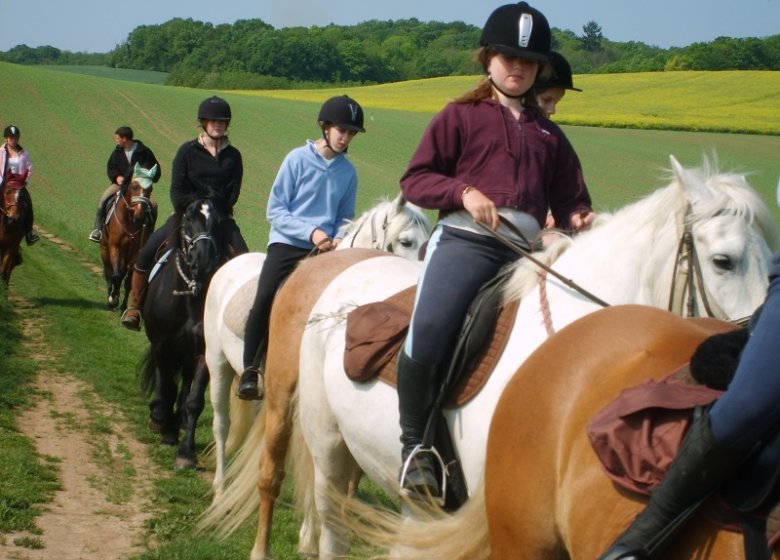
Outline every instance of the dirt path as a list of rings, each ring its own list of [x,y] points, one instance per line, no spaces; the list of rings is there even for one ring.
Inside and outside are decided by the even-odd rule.
[[[47,352],[43,337],[44,328],[28,319],[23,325],[26,350],[41,367],[36,386],[41,394],[36,406],[20,415],[18,422],[20,430],[35,442],[39,453],[57,458],[59,462],[58,479],[62,487],[45,513],[35,520],[41,535],[24,533],[4,535],[0,542],[0,559],[18,560],[120,560],[142,551],[143,524],[146,519],[152,480],[157,479],[156,468],[142,444],[127,435],[128,429],[107,403],[100,401],[89,387],[72,376],[55,373],[45,365],[53,362],[57,357]],[[34,549],[18,546],[14,541],[24,537],[41,541],[43,549]],[[29,303],[13,296],[13,305],[22,308]],[[98,431],[92,428],[95,417],[103,423]]]

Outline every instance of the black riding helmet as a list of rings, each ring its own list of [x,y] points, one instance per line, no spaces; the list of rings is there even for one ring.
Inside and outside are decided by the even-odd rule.
[[[492,12],[484,26],[480,40],[480,45],[507,56],[538,60],[542,62],[547,61],[551,46],[551,31],[546,17],[538,10],[530,6],[525,2],[514,3],[501,6]]]
[[[554,51],[550,51],[549,56],[549,61],[552,68],[552,73],[545,78],[540,76],[534,84],[534,89],[541,90],[557,87],[569,90],[578,91],[582,91],[581,89],[574,87],[571,67],[566,59],[560,54]]]
[[[364,116],[362,108],[358,102],[346,95],[331,97],[323,104],[319,112],[318,121],[324,125],[332,124],[346,130],[351,130],[361,132],[365,132],[364,126]]]
[[[198,112],[198,120],[230,121],[232,117],[230,105],[223,99],[217,96],[213,96],[201,102]]]
[[[20,136],[20,132],[19,128],[14,125],[8,125],[4,130],[4,138],[13,137],[17,138],[17,140]]]

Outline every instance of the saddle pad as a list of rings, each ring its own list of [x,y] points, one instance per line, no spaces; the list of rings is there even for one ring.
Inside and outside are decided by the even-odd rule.
[[[345,371],[349,362],[349,377],[356,381],[367,381],[376,378],[396,388],[396,372],[398,355],[411,317],[416,287],[412,286],[383,301],[364,305],[351,312],[347,319],[345,358]],[[513,301],[500,309],[492,335],[486,345],[468,369],[462,373],[445,400],[444,406],[449,408],[462,406],[477,394],[487,381],[504,350],[513,326],[520,301]],[[350,349],[360,348],[361,357],[349,356]],[[351,321],[352,313],[363,307],[360,313]],[[381,333],[372,335],[368,333]]]
[[[243,340],[246,323],[251,307],[253,306],[258,283],[259,269],[258,270],[258,275],[253,276],[249,279],[240,287],[236,291],[226,306],[223,316],[223,320],[229,330]]]
[[[682,370],[689,371],[686,364],[659,381],[649,380],[639,385],[623,389],[619,396],[594,416],[587,426],[588,437],[609,478],[622,487],[646,495],[659,484],[673,459],[691,422],[694,407],[708,404],[718,398],[722,392],[698,385],[690,384],[677,378]]]

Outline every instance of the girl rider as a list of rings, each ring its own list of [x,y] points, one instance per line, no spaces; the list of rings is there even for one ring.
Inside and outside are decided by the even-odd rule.
[[[225,100],[215,95],[200,103],[198,117],[202,131],[197,138],[186,142],[179,148],[173,162],[170,194],[174,212],[164,225],[153,233],[140,251],[133,273],[129,306],[121,318],[122,325],[131,330],[139,330],[141,323],[140,309],[143,305],[149,274],[159,247],[170,235],[181,215],[192,202],[202,198],[219,199],[231,213],[239,197],[243,173],[242,156],[238,149],[231,145],[226,134],[232,117],[231,108]],[[236,255],[247,252],[248,248],[235,221],[228,218],[225,225],[225,236]]]
[[[478,56],[486,75],[474,89],[448,105],[430,122],[399,184],[407,200],[425,208],[439,209],[439,221],[430,239],[417,288],[415,305],[407,338],[399,359],[397,374],[402,450],[401,492],[411,497],[441,496],[441,489],[434,470],[434,450],[421,448],[425,426],[467,308],[482,284],[494,277],[501,267],[519,257],[482,228],[497,231],[502,216],[529,239],[535,238],[544,223],[549,208],[560,226],[576,231],[590,224],[594,216],[578,157],[562,131],[534,107],[526,106],[526,95],[541,72],[546,72],[551,40],[550,26],[542,13],[525,2],[500,6],[490,15],[482,31]],[[505,235],[524,245],[522,238],[507,230]]]

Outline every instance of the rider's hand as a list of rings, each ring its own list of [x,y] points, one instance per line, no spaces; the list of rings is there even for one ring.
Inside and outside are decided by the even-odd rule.
[[[478,190],[472,187],[468,187],[463,191],[462,198],[463,206],[469,213],[476,222],[486,225],[493,231],[497,229],[500,223],[497,209],[494,203]]]
[[[311,236],[311,240],[319,252],[324,252],[329,251],[335,248],[332,241],[324,231],[320,229],[315,229]]]
[[[585,228],[589,227],[592,223],[596,216],[596,214],[592,211],[585,211],[587,212],[577,213],[572,215],[570,219],[570,223],[574,231],[578,231]]]

